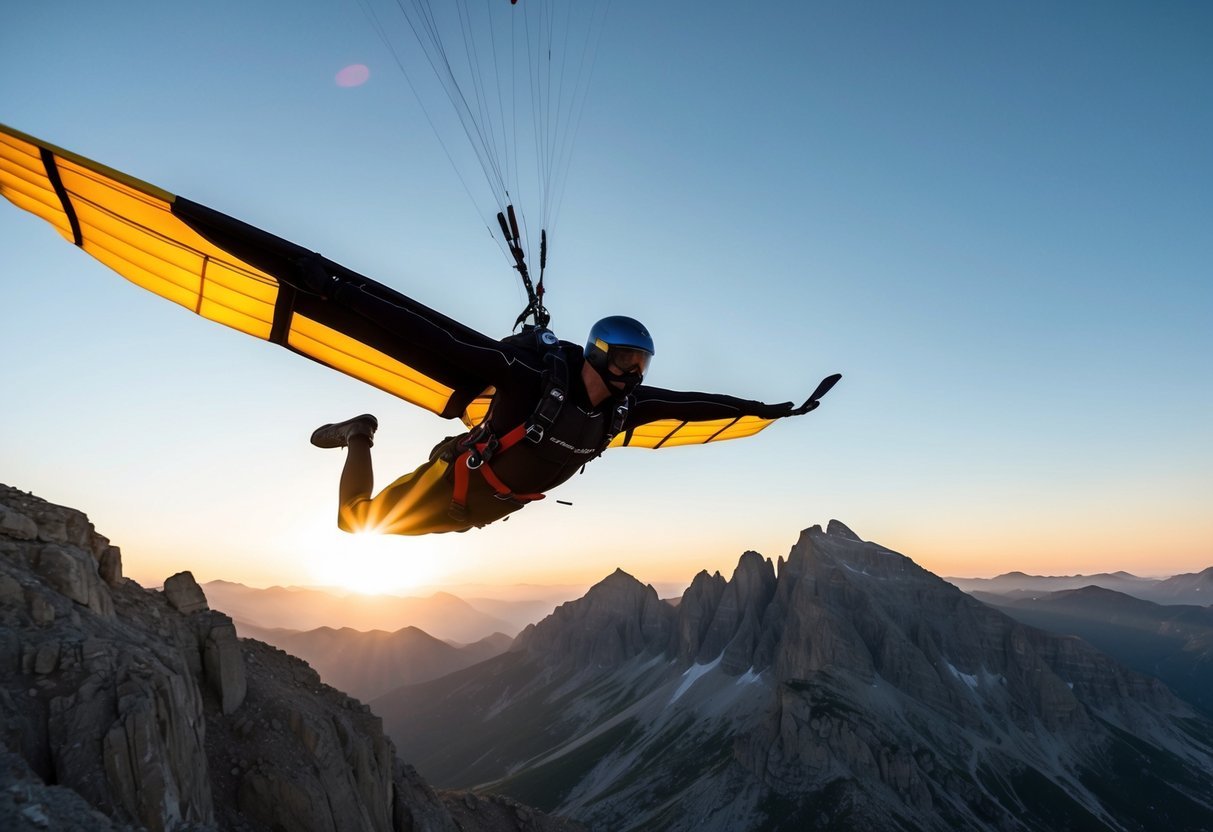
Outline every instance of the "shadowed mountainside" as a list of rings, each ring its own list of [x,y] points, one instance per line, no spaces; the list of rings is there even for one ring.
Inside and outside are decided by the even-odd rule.
[[[188,571],[168,578],[162,591],[147,590],[122,576],[120,552],[80,513],[0,485],[0,797],[0,829],[47,829],[89,832],[107,829],[206,832],[345,832],[460,832],[464,830],[557,832],[582,828],[502,798],[433,791],[397,754],[376,716],[363,704],[323,684],[308,664],[262,642],[238,638],[230,618],[213,610]]]
[[[519,636],[509,653],[435,681],[396,691],[372,703],[391,734],[426,777],[450,787],[479,785],[605,829],[713,832],[819,829],[1010,830],[1201,830],[1213,828],[1213,725],[1153,679],[1122,667],[1084,642],[1033,629],[978,601],[897,553],[861,539],[834,521],[827,532],[813,526],[777,565],[753,552],[743,554],[731,579],[700,572],[675,608],[627,574],[618,571]]]
[[[348,628],[324,628],[303,632],[279,629],[265,629],[236,620],[235,625],[239,635],[264,641],[304,660],[316,670],[324,682],[361,700],[368,701],[398,687],[434,679],[505,652],[514,640],[499,632],[470,645],[457,647],[435,638],[415,627],[407,627],[392,633],[381,631],[364,632]]]
[[[976,597],[1029,625],[1064,635],[1076,635],[1128,667],[1161,679],[1173,692],[1213,717],[1213,608],[1184,605],[1161,605],[1095,586],[1088,587],[1017,599],[986,593],[973,593]]]

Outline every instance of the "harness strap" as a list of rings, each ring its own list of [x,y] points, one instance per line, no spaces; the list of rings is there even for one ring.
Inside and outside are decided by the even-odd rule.
[[[545,364],[550,365],[543,372],[543,392],[527,424],[526,430],[528,439],[536,444],[542,441],[546,431],[554,425],[563,407],[569,387],[569,373],[566,359],[559,347],[548,351],[544,358]]]
[[[546,495],[542,493],[515,493],[494,473],[484,453],[493,445],[492,455],[506,451],[527,437],[528,432],[526,424],[514,428],[497,442],[490,436],[487,440],[475,443],[454,460],[454,484],[450,509],[451,515],[457,519],[465,519],[467,515],[467,499],[470,482],[470,471],[479,471],[498,499],[514,501],[523,504],[543,499]]]
[[[613,410],[611,424],[607,432],[596,456],[601,455],[609,446],[613,440],[623,429],[628,417],[632,398],[630,395],[625,397]]]

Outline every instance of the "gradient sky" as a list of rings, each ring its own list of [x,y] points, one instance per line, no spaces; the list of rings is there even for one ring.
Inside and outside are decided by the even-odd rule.
[[[658,343],[652,383],[778,401],[803,398],[826,373],[845,374],[818,411],[747,440],[697,448],[611,451],[556,496],[488,529],[463,535],[353,540],[333,527],[340,452],[311,449],[306,439],[315,425],[368,411],[379,415],[378,486],[407,471],[456,426],[273,346],[219,327],[138,289],[64,242],[48,225],[0,201],[0,480],[83,511],[123,549],[126,573],[149,586],[180,569],[255,585],[341,583],[394,591],[432,582],[590,582],[620,566],[645,581],[689,580],[701,567],[729,572],[744,549],[784,556],[802,528],[834,518],[942,575],[985,576],[1013,569],[1056,574],[1122,569],[1152,576],[1199,570],[1213,563],[1213,8],[1205,2],[842,3],[613,2],[553,244],[548,282],[556,332],[578,342],[595,319],[620,312],[645,320]],[[110,4],[45,0],[8,9],[0,36],[0,121],[317,250],[488,333],[505,335],[524,299],[407,86],[355,0]],[[357,62],[370,67],[368,83],[343,87],[337,73]]]

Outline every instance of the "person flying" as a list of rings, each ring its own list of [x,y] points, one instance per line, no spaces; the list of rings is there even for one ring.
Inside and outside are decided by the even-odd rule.
[[[494,391],[486,418],[471,430],[441,442],[418,469],[396,480],[374,496],[371,450],[378,421],[369,413],[316,429],[310,442],[321,448],[346,447],[347,455],[340,481],[338,524],[344,530],[412,535],[465,530],[494,522],[534,501],[569,478],[604,451],[617,435],[660,420],[694,421],[733,420],[747,415],[770,419],[793,414],[792,402],[770,405],[724,395],[666,390],[641,384],[655,351],[652,337],[641,323],[624,315],[607,317],[593,325],[584,348],[559,340],[546,328],[530,327],[521,334],[492,344],[466,343],[437,323],[422,320],[355,287],[344,286],[325,292],[335,301],[404,335],[398,355],[439,347],[467,370],[490,381]]]

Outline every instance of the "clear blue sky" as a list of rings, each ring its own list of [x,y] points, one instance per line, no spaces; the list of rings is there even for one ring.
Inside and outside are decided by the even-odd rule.
[[[460,536],[352,546],[331,529],[340,456],[306,444],[315,425],[370,410],[382,420],[376,447],[380,485],[412,468],[453,426],[282,350],[205,322],[131,285],[63,242],[45,223],[0,202],[0,385],[0,480],[83,510],[124,549],[128,574],[152,584],[178,569],[255,584],[337,582],[355,574],[386,589],[441,580],[594,580],[619,565],[645,580],[689,579],[700,567],[730,569],[743,549],[784,556],[801,528],[833,518],[945,575],[986,575],[1017,568],[1050,574],[1123,568],[1147,575],[1199,570],[1213,561],[1213,5],[1201,2],[933,3],[612,2],[553,247],[550,302],[558,334],[577,341],[598,316],[622,312],[646,321],[658,341],[652,383],[777,401],[802,398],[824,374],[846,375],[816,414],[776,425],[755,439],[700,448],[612,452],[557,493],[575,505],[538,504],[499,526]],[[523,298],[405,83],[355,1],[85,4],[45,0],[8,9],[0,35],[0,121],[313,248],[488,333],[505,334]],[[352,62],[371,67],[368,84],[343,89],[333,77]]]

